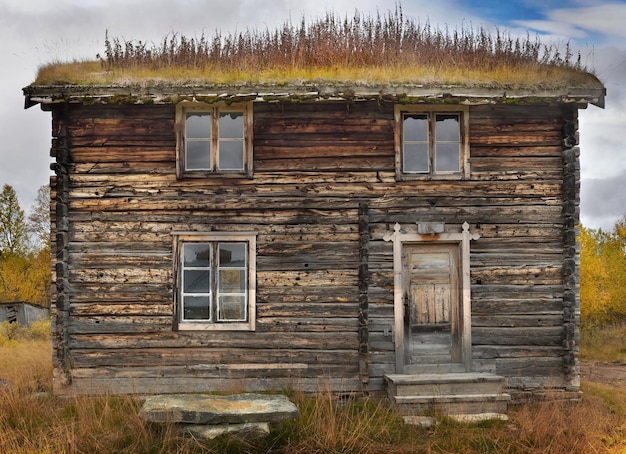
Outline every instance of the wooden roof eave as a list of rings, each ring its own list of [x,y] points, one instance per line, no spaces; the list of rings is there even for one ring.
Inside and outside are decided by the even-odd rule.
[[[590,103],[604,109],[606,91],[605,87],[541,88],[536,87],[520,88],[506,88],[409,85],[375,85],[303,84],[301,85],[269,85],[265,86],[237,85],[202,86],[197,85],[161,86],[85,86],[69,85],[65,86],[53,85],[48,86],[32,85],[24,88],[25,108],[40,104],[44,109],[53,105],[67,103],[90,104],[175,104],[181,101],[216,102],[225,102],[229,103],[254,101],[275,102],[293,102],[323,100],[344,100],[357,101],[374,99],[404,104],[428,103],[463,104],[522,104],[575,103],[583,109]]]

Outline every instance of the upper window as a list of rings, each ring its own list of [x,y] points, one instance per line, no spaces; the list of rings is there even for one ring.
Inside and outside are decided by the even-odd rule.
[[[176,301],[177,317],[176,322],[178,329],[205,330],[253,330],[255,315],[255,277],[256,233],[213,233],[209,234],[193,233],[175,234],[177,251],[176,270]]]
[[[465,178],[468,173],[466,128],[464,123],[467,117],[467,112],[414,109],[402,110],[399,105],[396,111],[396,172],[399,179],[415,177],[440,178]]]
[[[200,103],[182,103],[178,105],[177,120],[179,126],[178,149],[179,175],[202,177],[213,174],[234,174],[238,175],[245,174],[251,176],[252,157],[251,122],[249,117],[251,110],[248,106],[212,106]]]

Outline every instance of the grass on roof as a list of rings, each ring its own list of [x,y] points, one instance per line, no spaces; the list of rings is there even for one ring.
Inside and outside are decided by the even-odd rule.
[[[274,30],[248,30],[239,33],[222,35],[218,30],[213,37],[188,38],[177,34],[167,35],[160,44],[150,44],[140,41],[121,41],[106,34],[104,53],[97,55],[95,60],[66,63],[52,63],[41,67],[34,85],[76,84],[81,85],[119,85],[155,83],[181,84],[280,83],[325,80],[359,83],[381,83],[385,82],[497,87],[506,86],[515,87],[540,86],[549,88],[567,86],[596,87],[600,84],[581,63],[580,53],[575,55],[567,42],[562,52],[556,45],[542,43],[538,37],[514,37],[497,29],[493,33],[483,28],[440,29],[404,16],[400,5],[385,15],[367,16],[356,11],[352,18],[343,18],[328,12],[310,23],[303,19],[297,24],[287,22]]]

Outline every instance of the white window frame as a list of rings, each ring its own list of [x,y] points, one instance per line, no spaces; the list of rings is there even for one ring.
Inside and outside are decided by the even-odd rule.
[[[226,105],[222,103],[211,104],[200,102],[183,101],[177,104],[176,113],[177,147],[177,178],[195,178],[228,177],[239,178],[243,177],[252,178],[253,162],[253,137],[252,103]],[[218,160],[220,141],[237,139],[228,139],[220,138],[219,131],[219,122],[220,114],[230,112],[241,112],[243,116],[243,169],[220,169]],[[187,113],[206,113],[211,115],[211,131],[207,135],[206,141],[211,143],[210,157],[211,165],[206,169],[186,169],[186,161],[187,139],[186,135]]]
[[[173,232],[174,304],[174,329],[179,330],[251,331],[255,331],[256,305],[256,242],[257,232]],[[245,243],[247,247],[247,286],[246,290],[247,306],[247,315],[246,320],[238,321],[226,321],[218,320],[217,314],[213,313],[210,320],[184,320],[182,311],[183,281],[183,245],[191,243],[210,243],[216,245],[220,243]],[[212,279],[216,279],[218,268],[218,263],[211,263],[210,267]],[[212,294],[211,307],[217,307],[215,299],[219,297],[219,294]]]
[[[461,311],[459,319],[461,326],[461,348],[462,362],[469,373],[472,369],[471,307],[470,241],[480,239],[480,234],[469,232],[469,223],[463,222],[460,232],[439,233],[435,235],[431,234],[409,233],[405,232],[399,222],[394,225],[393,232],[389,230],[383,236],[384,241],[393,243],[394,304],[394,336],[396,363],[396,373],[403,373],[406,360],[404,354],[405,347],[404,342],[404,290],[402,258],[404,246],[410,244],[435,244],[446,243],[459,245],[460,259],[460,287]]]
[[[396,105],[394,109],[395,129],[395,165],[396,177],[398,181],[415,179],[438,180],[451,180],[468,179],[470,175],[469,156],[469,106],[429,105]],[[437,172],[434,168],[434,160],[435,140],[433,132],[436,115],[459,115],[460,139],[460,168],[458,172]],[[419,114],[428,115],[429,132],[427,140],[429,145],[429,157],[430,163],[429,172],[406,172],[403,167],[404,158],[403,154],[404,144],[403,132],[404,116]]]

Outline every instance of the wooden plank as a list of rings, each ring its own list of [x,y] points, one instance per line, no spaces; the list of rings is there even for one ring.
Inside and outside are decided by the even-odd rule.
[[[544,175],[544,177],[551,175],[556,179],[560,178],[563,164],[562,157],[528,157],[528,156],[516,158],[507,157],[505,158],[496,158],[492,157],[484,158],[472,156],[471,161],[471,169],[472,173],[517,171],[521,173],[533,172]]]
[[[524,327],[473,327],[472,334],[472,340],[475,345],[523,345],[554,346],[561,345],[564,337],[564,330],[562,326],[534,327],[522,326]]]
[[[72,121],[77,119],[90,117],[116,119],[143,118],[162,119],[171,120],[174,115],[175,107],[171,105],[113,105],[96,104],[91,106],[85,105],[69,105],[67,113],[68,115],[68,120]]]
[[[474,292],[475,297],[472,306],[472,311],[475,316],[483,315],[488,317],[492,314],[497,317],[499,315],[511,315],[518,314],[522,315],[531,314],[538,319],[558,313],[562,314],[563,308],[563,300],[546,290],[544,290],[544,294],[538,294],[526,296],[518,294],[523,290],[523,286],[519,290],[517,295],[512,292],[499,292],[495,293],[491,296],[482,296],[482,292]],[[473,292],[481,286],[475,286],[471,288]],[[489,288],[495,288],[495,286],[489,286]]]
[[[257,270],[257,283],[258,287],[267,286],[294,287],[302,286],[311,287],[357,286],[358,270],[355,269],[351,270],[318,270],[308,271],[269,271]]]
[[[218,391],[231,392],[253,389],[258,391],[281,392],[287,389],[298,390],[309,393],[320,393],[331,389],[335,392],[353,392],[360,389],[361,385],[358,380],[344,377],[337,378],[327,377],[322,380],[318,377],[312,378],[300,378],[296,377],[282,378],[249,378],[234,380],[230,378],[209,379],[203,378],[189,378],[184,380],[178,377],[162,377],[158,378],[138,378],[129,380],[111,379],[75,379],[69,387],[56,386],[54,392],[59,395],[102,394],[123,394],[145,394],[146,390],[156,394],[176,392],[185,393],[204,392],[209,393]]]
[[[483,313],[480,315],[473,314],[472,318],[472,327],[500,327],[505,328],[532,327],[561,327],[563,324],[563,316],[562,312],[555,312],[543,314],[521,315],[503,314],[496,312],[489,314]]]
[[[151,267],[144,268],[128,267],[119,267],[115,268],[70,268],[69,278],[74,282],[81,283],[114,283],[123,284],[128,283],[132,284],[172,282],[172,271],[170,267],[159,269]]]
[[[325,375],[329,377],[349,377],[357,371],[357,365],[354,361],[347,364],[308,364],[296,362],[292,363],[272,363],[260,364],[252,362],[244,364],[219,364],[211,363],[182,366],[140,367],[103,367],[98,369],[88,368],[75,369],[72,374],[75,379],[132,379],[168,377],[177,378],[182,381],[192,378],[202,378],[206,379],[225,378],[235,380],[249,378],[284,378],[319,377]]]
[[[85,147],[75,147],[71,149],[70,158],[74,163],[111,163],[120,162],[124,163],[128,166],[130,162],[140,162],[143,166],[147,163],[160,162],[165,162],[173,165],[176,159],[175,150],[172,148],[137,146],[127,147],[93,147],[89,148]]]
[[[116,349],[75,349],[77,368],[140,367],[190,367],[196,365],[238,364],[270,364],[274,363],[291,364],[323,365],[328,364],[342,365],[358,363],[358,355],[356,350],[300,349],[285,344],[282,349],[270,350],[265,350],[248,346],[239,348],[208,347],[176,348],[172,347],[141,349],[131,347]],[[97,374],[97,368],[92,371]]]
[[[105,137],[109,136],[122,137],[126,136],[132,138],[132,140],[137,140],[137,136],[149,136],[153,138],[160,137],[171,140],[174,136],[174,116],[167,119],[152,118],[146,117],[117,119],[119,118],[106,118],[81,116],[77,116],[69,123],[68,130],[72,138],[84,136],[90,136]]]
[[[371,223],[388,223],[392,220],[404,224],[413,224],[418,220],[422,222],[437,222],[454,223],[463,218],[467,223],[480,223],[487,221],[494,223],[509,223],[513,222],[542,224],[543,223],[554,224],[554,219],[558,219],[562,211],[562,206],[556,205],[518,205],[507,207],[494,207],[486,206],[479,209],[470,206],[464,207],[449,207],[425,208],[419,207],[403,210],[393,209],[379,210],[372,206],[370,210]]]
[[[495,285],[500,284],[515,285],[519,284],[526,285],[557,285],[562,282],[562,265],[556,266],[513,266],[513,267],[501,265],[501,266],[474,268],[472,270],[472,280],[479,281],[485,285]]]
[[[270,317],[282,317],[286,319],[290,318],[297,320],[301,318],[316,317],[333,317],[345,319],[346,318],[355,320],[358,315],[355,305],[357,300],[356,292],[353,301],[349,304],[315,303],[310,303],[305,300],[301,300],[301,304],[287,303],[283,303],[279,295],[269,300],[282,302],[277,303],[267,304],[257,303],[257,314],[260,319]]]
[[[499,162],[507,158],[533,157],[538,158],[542,157],[561,158],[562,160],[562,146],[507,146],[480,146],[476,144],[472,144],[470,153],[473,163],[475,158],[499,158]]]
[[[144,316],[142,317],[161,316],[169,317],[170,325],[173,317],[173,310],[171,298],[157,298],[153,295],[140,301],[138,295],[129,294],[125,293],[127,299],[117,301],[113,300],[88,297],[89,302],[76,302],[80,300],[74,296],[72,299],[74,302],[71,306],[72,314],[77,317],[92,316],[96,321],[107,317],[114,317],[118,316],[131,317]]]
[[[236,348],[249,347],[252,342],[255,349],[281,349],[287,345],[291,348],[341,350],[347,350],[356,349],[358,344],[356,333],[284,333],[229,332],[227,337],[221,332],[199,331],[161,332],[154,334],[120,333],[113,336],[102,334],[76,334],[71,337],[71,347],[78,349],[110,349],[131,348],[144,349],[169,347],[186,348],[200,347],[209,345],[215,348]]]

